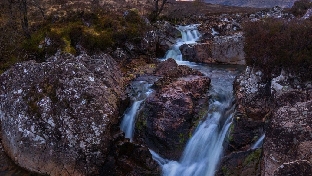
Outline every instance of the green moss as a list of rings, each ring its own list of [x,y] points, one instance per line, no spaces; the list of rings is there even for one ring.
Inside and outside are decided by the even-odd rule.
[[[224,166],[220,169],[222,170],[222,174],[225,176],[230,176],[234,174],[230,171],[232,170],[230,170],[225,166]]]
[[[234,123],[231,123],[231,124],[228,131],[228,140],[229,142],[233,141],[233,137],[232,133],[233,133],[235,127]]]
[[[147,114],[148,110],[147,112],[140,110],[142,111],[139,111],[137,120],[136,121],[135,125],[135,129],[141,131],[145,129],[147,125],[147,121],[148,113]]]
[[[256,150],[246,157],[243,163],[243,166],[249,165],[251,164],[258,163],[260,159],[262,150],[260,149],[258,149]]]
[[[184,144],[186,141],[187,140],[184,134],[182,133],[180,133],[179,136],[179,142],[180,144]]]

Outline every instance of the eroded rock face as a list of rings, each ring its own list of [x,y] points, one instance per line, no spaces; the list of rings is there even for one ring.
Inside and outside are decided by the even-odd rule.
[[[264,152],[263,155],[264,167],[262,172],[264,176],[276,175],[275,172],[280,174],[276,174],[281,176],[281,173],[300,173],[297,171],[303,170],[292,164],[292,167],[286,168],[286,165],[284,164],[284,168],[280,166],[284,163],[293,162],[297,160],[305,160],[310,161],[305,163],[310,169],[310,175],[311,173],[311,168],[312,154],[310,150],[308,150],[312,148],[312,139],[311,135],[312,131],[312,101],[305,102],[299,102],[291,106],[285,106],[278,108],[276,112],[273,115],[273,117],[266,131],[266,139],[263,148]]]
[[[199,119],[208,111],[208,98],[207,93],[210,83],[210,79],[204,76],[200,73],[184,66],[178,66],[173,59],[169,59],[166,61],[161,63],[156,69],[156,74],[164,76],[154,84],[156,89],[146,100],[141,111],[140,110],[136,124],[135,138],[138,140],[142,140],[147,144],[149,148],[155,151],[166,158],[173,159],[178,159],[182,153],[188,138]]]
[[[119,98],[122,93],[122,89],[123,85],[120,72],[115,62],[110,56],[104,54],[92,57],[85,55],[75,57],[71,55],[57,55],[51,58],[46,63],[37,63],[30,61],[17,64],[12,68],[1,75],[0,80],[1,84],[0,93],[0,114],[2,133],[2,141],[4,149],[13,161],[19,165],[31,171],[44,174],[55,175],[97,175],[99,172],[99,168],[104,162],[110,143],[110,131],[113,125],[118,122],[118,110]]]

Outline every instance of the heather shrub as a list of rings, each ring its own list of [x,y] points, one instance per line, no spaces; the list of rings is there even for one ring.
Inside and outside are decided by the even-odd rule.
[[[290,10],[290,12],[294,15],[298,17],[300,17],[304,15],[308,9],[312,7],[312,2],[309,1],[311,0],[297,0],[299,1],[295,1],[294,4]]]
[[[245,45],[246,61],[248,65],[255,66],[262,68],[268,77],[269,78],[272,73],[284,69],[297,75],[304,80],[312,80],[312,29],[312,24],[310,20],[296,20],[288,21],[277,19],[265,19],[265,20],[254,22],[249,22],[244,24],[245,36]]]

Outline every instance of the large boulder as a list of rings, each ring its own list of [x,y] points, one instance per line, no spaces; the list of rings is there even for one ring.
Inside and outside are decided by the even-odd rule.
[[[229,131],[228,144],[229,144],[225,151],[225,156],[222,161],[222,166],[219,171],[219,175],[221,174],[231,173],[235,175],[259,175],[261,171],[258,166],[261,155],[254,155],[250,150],[252,146],[260,137],[264,133],[265,123],[270,117],[272,109],[273,102],[271,98],[270,83],[265,81],[263,73],[259,70],[253,68],[247,67],[245,71],[234,80],[234,94],[237,105],[233,122]],[[252,158],[255,162],[250,165],[245,165],[243,161]]]
[[[241,33],[236,33],[236,34],[228,36],[218,36],[214,38],[212,47],[211,52],[212,50],[212,58],[216,60],[216,62],[223,63],[232,64],[245,65],[246,63],[245,59],[244,46],[244,38]]]
[[[244,39],[241,33],[237,33],[232,35],[226,36],[216,36],[210,41],[204,43],[190,44],[185,44],[180,47],[183,59],[184,60],[201,63],[221,63],[226,64],[245,65],[246,63],[245,59],[244,46]]]
[[[92,57],[85,55],[75,57],[71,55],[57,55],[49,59],[48,62],[40,63],[30,61],[17,64],[0,76],[0,114],[2,133],[2,142],[4,150],[13,161],[20,166],[34,172],[51,175],[95,175],[99,174],[99,169],[106,159],[108,148],[111,144],[111,129],[118,121],[118,114],[119,98],[123,91],[122,75],[114,60],[110,56],[104,54]]]
[[[189,137],[199,121],[207,112],[208,108],[208,97],[207,93],[210,83],[210,79],[202,75],[201,73],[184,66],[178,66],[173,59],[169,59],[161,64],[156,68],[156,74],[163,77],[156,82],[154,86],[156,90],[145,101],[136,121],[136,127],[135,136],[136,140],[143,140],[148,146],[148,147],[166,158],[173,159],[178,159],[181,155]]]
[[[266,139],[264,143],[263,150],[263,168],[262,173],[264,176],[283,175],[282,173],[286,174],[295,173],[302,175],[301,173],[307,173],[312,174],[311,170],[312,154],[310,150],[312,147],[312,139],[311,135],[312,131],[312,100],[305,102],[298,102],[291,106],[283,106],[277,109],[277,110],[274,114],[272,119],[266,130]],[[295,164],[297,160],[307,160],[307,162],[304,162],[306,166],[304,167],[299,167],[299,164]],[[309,169],[308,172],[304,172],[305,168]],[[292,163],[291,165],[288,163]]]
[[[211,43],[200,43],[196,44],[184,44],[179,48],[182,54],[183,61],[184,60],[200,63],[213,63],[217,62],[212,58],[211,45]]]

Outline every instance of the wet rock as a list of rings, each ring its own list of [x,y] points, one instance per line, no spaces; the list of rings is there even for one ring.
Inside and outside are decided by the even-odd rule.
[[[71,55],[57,55],[42,63],[37,63],[30,61],[17,64],[9,70],[2,74],[0,78],[1,82],[0,97],[0,114],[2,133],[2,142],[4,150],[13,161],[20,166],[34,172],[52,175],[95,175],[99,174],[99,169],[104,162],[111,142],[111,129],[118,121],[118,116],[119,98],[123,91],[122,75],[116,63],[110,56],[103,54],[91,57],[86,55],[82,55],[75,57]]]
[[[156,74],[164,76],[154,84],[157,84],[155,92],[150,95],[146,100],[138,116],[136,123],[135,139],[144,141],[148,146],[148,147],[166,158],[173,159],[178,159],[181,155],[187,141],[192,132],[201,118],[207,113],[208,101],[207,91],[210,83],[210,79],[195,71],[187,67],[181,66],[177,66],[174,60],[170,59],[160,64],[156,69]]]
[[[312,101],[308,101],[306,102],[299,102],[291,106],[285,106],[278,108],[276,112],[274,112],[273,117],[271,121],[266,130],[266,139],[263,146],[264,153],[263,160],[264,165],[262,173],[269,176],[273,174],[276,169],[281,170],[276,173],[285,173],[288,169],[277,169],[284,163],[292,162],[298,160],[303,160],[312,161],[312,154],[310,150],[306,150],[311,148],[312,140],[311,134],[312,132],[312,119],[309,117],[312,117]],[[294,164],[291,165],[290,173],[295,173],[296,168],[293,168]]]

